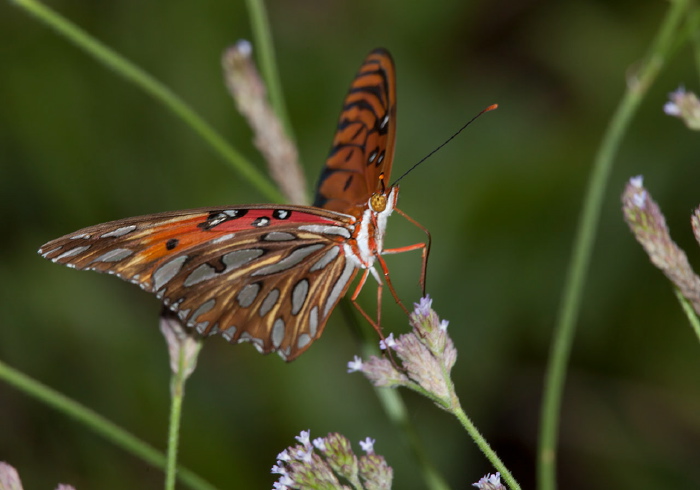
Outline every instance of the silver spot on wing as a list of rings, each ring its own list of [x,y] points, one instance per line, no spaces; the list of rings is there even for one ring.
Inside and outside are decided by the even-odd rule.
[[[288,347],[287,348],[282,350],[278,350],[277,353],[282,359],[286,361],[288,358],[292,348]]]
[[[313,233],[331,235],[338,235],[348,239],[352,236],[350,232],[347,228],[341,226],[327,225],[303,225],[298,227],[298,229],[311,232]]]
[[[75,256],[89,249],[91,245],[87,245],[85,246],[79,246],[71,249],[65,252],[52,260],[56,261]]]
[[[384,129],[387,125],[389,121],[389,115],[385,115],[380,124],[380,129]]]
[[[302,262],[307,256],[325,246],[321,244],[313,244],[306,246],[297,248],[284,258],[275,263],[260,268],[251,274],[253,276],[267,275],[287,270]]]
[[[135,225],[128,225],[130,226],[125,226],[104,234],[99,237],[101,238],[116,237],[120,237],[125,235],[133,231],[138,227]]]
[[[122,260],[128,257],[134,253],[134,251],[127,249],[122,248],[119,248],[108,251],[91,262],[117,262]]]
[[[181,321],[182,319],[183,323],[187,318],[191,309],[189,308],[187,309],[178,311],[177,314]]]
[[[214,307],[216,303],[216,299],[212,298],[200,305],[192,314],[191,318],[191,322],[198,323],[198,327],[201,325],[207,326],[209,322],[198,322],[198,318],[202,315],[210,311]]]
[[[238,250],[225,254],[222,258],[222,262],[227,266],[225,272],[238,268],[251,260],[261,256],[264,253],[262,249],[247,249],[243,250]]]
[[[309,344],[310,343],[312,339],[308,334],[304,333],[298,337],[297,344],[297,348],[302,348]]]
[[[323,317],[325,318],[336,303],[351,278],[356,267],[352,261],[346,259],[344,270],[333,286],[327,298],[324,306]]]
[[[271,339],[273,344],[275,348],[279,347],[284,339],[285,333],[285,324],[282,318],[278,318],[273,325]]]
[[[306,300],[309,288],[309,281],[306,279],[300,279],[294,287],[292,291],[292,298],[291,296],[292,308],[291,313],[296,316],[301,310]]]
[[[180,306],[185,299],[184,297],[172,302],[167,299],[169,298],[165,298],[164,302],[173,312],[177,312],[179,310]]]
[[[237,302],[241,307],[246,308],[252,304],[256,298],[261,288],[260,283],[252,283],[244,286],[241,290],[236,297]]]
[[[216,276],[216,272],[214,268],[207,263],[203,263],[191,272],[187,277],[183,283],[186,288],[212,278]]]
[[[228,341],[231,342],[238,328],[232,325],[228,327],[222,332],[222,337]]]
[[[279,297],[280,293],[279,289],[276,288],[269,291],[269,292],[263,301],[258,311],[260,317],[264,317],[275,305]]]
[[[183,255],[167,262],[158,268],[153,274],[153,290],[158,291],[178,274],[188,257],[187,255]]]
[[[286,232],[275,231],[266,234],[261,238],[265,241],[289,241],[297,239],[294,234]]]
[[[43,248],[38,250],[38,253],[42,255],[42,257],[46,258],[49,255],[55,252],[56,252],[62,248],[62,246],[58,246],[58,247],[52,249],[48,251],[44,251]]]
[[[315,338],[317,334],[318,326],[318,307],[314,306],[311,310],[309,316],[309,334],[311,338]]]
[[[334,246],[330,249],[310,268],[310,272],[314,272],[314,271],[323,269],[337,257],[340,252],[340,247]]]
[[[217,238],[210,241],[211,244],[217,244],[222,242],[227,241],[235,237],[235,233],[230,233],[221,236]]]

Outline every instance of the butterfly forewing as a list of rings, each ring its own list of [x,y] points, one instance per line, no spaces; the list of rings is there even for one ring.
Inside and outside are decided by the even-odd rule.
[[[243,206],[233,209],[201,209],[137,217],[89,227],[44,244],[39,253],[50,260],[76,268],[110,273],[137,284],[147,291],[155,293],[183,322],[204,334],[221,333],[230,342],[251,341],[263,352],[277,351],[289,360],[299,355],[321,334],[330,312],[347,289],[358,269],[342,252],[342,243],[349,238],[354,218],[335,213],[296,206],[278,207]]]
[[[345,99],[330,153],[319,179],[314,206],[359,216],[365,207],[370,196],[376,192],[383,192],[379,177],[382,172],[389,179],[393,157],[396,127],[396,96],[394,63],[388,52],[382,49],[377,49],[368,55],[353,82]]]

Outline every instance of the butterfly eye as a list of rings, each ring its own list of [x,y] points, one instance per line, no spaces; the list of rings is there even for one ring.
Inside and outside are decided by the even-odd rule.
[[[387,205],[387,197],[383,194],[376,193],[371,196],[370,201],[370,205],[374,212],[381,212],[385,210]]]

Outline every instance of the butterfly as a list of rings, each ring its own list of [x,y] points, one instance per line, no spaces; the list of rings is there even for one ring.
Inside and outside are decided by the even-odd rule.
[[[250,342],[262,353],[276,352],[288,362],[296,358],[320,337],[331,313],[361,270],[361,277],[351,299],[362,315],[380,331],[377,323],[355,301],[370,274],[377,278],[379,304],[384,281],[399,304],[382,255],[422,249],[423,265],[421,280],[423,288],[429,241],[395,249],[383,248],[387,220],[394,210],[416,223],[396,208],[399,186],[386,186],[393,162],[396,127],[396,93],[394,64],[388,51],[377,48],[366,57],[346,96],[331,149],[319,179],[313,206],[259,204],[175,211],[123,219],[88,227],[46,243],[38,251],[43,257],[69,267],[112,274],[154,293],[181,322],[203,335],[220,334],[231,343]]]

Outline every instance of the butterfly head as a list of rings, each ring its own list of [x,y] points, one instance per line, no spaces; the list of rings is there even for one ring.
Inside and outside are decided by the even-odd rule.
[[[375,212],[379,213],[383,212],[387,208],[388,200],[394,189],[395,188],[391,188],[389,193],[387,193],[385,181],[386,177],[384,172],[381,172],[378,179],[378,191],[371,195],[369,202],[370,208]]]

